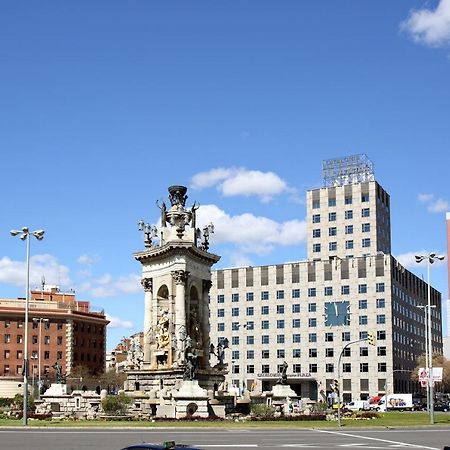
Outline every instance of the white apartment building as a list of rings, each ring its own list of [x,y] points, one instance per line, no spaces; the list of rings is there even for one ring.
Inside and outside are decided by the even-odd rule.
[[[326,401],[331,391],[330,385],[338,375],[338,362],[341,354],[340,378],[344,402],[390,392],[416,392],[421,388],[410,380],[416,357],[425,352],[425,309],[428,284],[402,266],[391,254],[390,217],[390,196],[374,179],[372,165],[365,155],[324,162],[324,188],[307,191],[307,261],[256,267],[245,267],[213,271],[210,295],[210,334],[212,344],[227,339],[229,343],[225,361],[228,365],[227,384],[259,392],[268,391],[278,378],[284,361],[288,364],[288,382],[298,395],[305,399]],[[432,331],[434,351],[442,353],[441,293],[432,288]],[[368,345],[368,332],[376,335],[375,345]]]

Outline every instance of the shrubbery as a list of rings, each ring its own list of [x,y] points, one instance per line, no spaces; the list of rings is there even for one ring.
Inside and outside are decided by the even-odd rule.
[[[132,402],[132,398],[122,393],[118,395],[109,395],[105,397],[102,401],[102,408],[106,414],[115,415],[126,415],[129,404]]]
[[[252,404],[251,407],[251,415],[260,419],[265,420],[270,420],[274,418],[275,412],[275,408],[272,406],[264,404]]]

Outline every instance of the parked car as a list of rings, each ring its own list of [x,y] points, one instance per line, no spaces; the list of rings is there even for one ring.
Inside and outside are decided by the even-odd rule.
[[[201,450],[200,448],[187,445],[183,444],[177,444],[173,441],[165,441],[162,445],[150,443],[142,443],[131,445],[122,449],[123,450]]]
[[[344,407],[348,409],[348,410],[355,411],[365,411],[370,409],[370,405],[368,401],[366,400],[356,400],[349,403]]]
[[[434,410],[437,411],[441,411],[446,412],[450,411],[450,406],[449,402],[436,402],[434,405]]]

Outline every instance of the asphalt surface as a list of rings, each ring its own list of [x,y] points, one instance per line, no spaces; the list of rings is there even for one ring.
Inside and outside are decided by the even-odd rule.
[[[444,445],[450,445],[450,427],[426,428],[380,429],[363,430],[347,428],[339,430],[311,429],[288,430],[266,429],[177,429],[171,428],[145,429],[139,428],[129,429],[88,429],[74,428],[62,429],[4,428],[0,429],[0,450],[28,449],[39,450],[57,449],[72,450],[78,449],[118,450],[128,445],[143,442],[161,443],[166,440],[174,440],[178,443],[192,444],[206,450],[211,449],[219,450],[240,449],[348,449],[408,449],[441,450]]]

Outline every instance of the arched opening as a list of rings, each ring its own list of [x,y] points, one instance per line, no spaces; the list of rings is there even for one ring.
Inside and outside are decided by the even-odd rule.
[[[168,299],[169,297],[169,291],[166,285],[162,285],[158,290],[157,297],[159,299]]]

